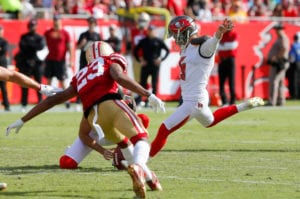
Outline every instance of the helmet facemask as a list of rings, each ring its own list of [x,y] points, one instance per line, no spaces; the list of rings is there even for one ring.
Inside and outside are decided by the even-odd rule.
[[[176,44],[181,48],[185,48],[187,45],[189,41],[191,36],[198,33],[198,28],[193,19],[187,16],[178,16],[171,21],[168,28],[169,36],[172,36],[175,40]]]
[[[173,35],[174,38],[177,45],[182,46],[186,46],[187,42],[188,44],[189,36],[189,30],[187,30],[183,32],[181,32],[178,30],[177,34]]]

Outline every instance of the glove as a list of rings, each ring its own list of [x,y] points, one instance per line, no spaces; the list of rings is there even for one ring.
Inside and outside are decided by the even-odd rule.
[[[42,84],[41,83],[39,92],[44,95],[48,96],[52,96],[59,92],[63,91],[63,89],[61,88],[54,87],[47,85]]]
[[[152,107],[153,107],[155,112],[158,113],[160,111],[164,113],[166,112],[165,110],[165,106],[163,102],[153,94],[152,94],[148,97],[149,103]]]
[[[24,122],[20,119],[19,119],[7,127],[6,131],[6,135],[7,137],[10,133],[12,129],[16,129],[15,132],[16,133],[18,133],[22,126],[23,126]]]

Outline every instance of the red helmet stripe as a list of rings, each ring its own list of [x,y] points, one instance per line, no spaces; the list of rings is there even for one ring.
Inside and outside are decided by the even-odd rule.
[[[97,42],[98,44],[98,49],[97,47],[98,53],[98,57],[102,56],[101,55],[101,51],[100,53],[101,49],[100,51],[101,47],[100,49],[101,43],[102,42]]]
[[[96,56],[95,52],[96,54],[95,49],[95,44],[94,42],[92,46],[93,52],[93,59],[97,58],[96,57]]]

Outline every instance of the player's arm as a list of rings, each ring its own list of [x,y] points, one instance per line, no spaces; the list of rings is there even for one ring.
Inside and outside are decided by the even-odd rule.
[[[22,74],[15,71],[9,70],[3,67],[0,67],[0,80],[3,81],[7,81],[16,83],[23,87],[30,88],[37,90],[41,89],[40,88],[40,84],[32,79]]]
[[[23,122],[26,122],[40,114],[48,110],[54,106],[62,103],[76,96],[77,96],[77,94],[75,90],[72,86],[69,86],[67,89],[53,96],[47,98],[37,105],[30,110],[26,115],[21,118]]]
[[[112,63],[112,64],[110,67],[110,74],[113,79],[119,84],[123,87],[128,89],[142,96],[144,96],[148,97],[149,102],[156,112],[163,111],[161,112],[165,112],[165,110],[164,103],[158,98],[153,94],[144,88],[138,83],[132,79],[123,72],[123,70],[122,66],[116,63]]]
[[[125,74],[124,73],[122,68],[119,64],[115,63],[113,63],[110,68],[110,74],[113,79],[118,82],[121,86],[130,90],[140,95],[148,97],[152,94],[135,81]]]
[[[113,151],[108,149],[103,148],[102,146],[98,144],[96,140],[92,138],[89,134],[91,130],[91,128],[86,118],[83,116],[81,120],[79,132],[79,137],[83,143],[91,148],[96,151],[103,155],[103,157],[107,160],[108,160],[112,159],[113,155]]]
[[[0,66],[0,81],[7,81],[11,82],[16,83],[23,87],[30,88],[34,89],[47,96],[51,96],[57,93],[62,91],[62,89],[53,87],[48,85],[40,84],[27,76],[21,73],[14,71],[10,70]]]
[[[234,25],[233,27],[233,22],[229,19],[225,18],[227,19],[224,19],[223,23],[219,25],[217,30],[215,34],[215,37],[220,40],[221,39],[222,39],[224,33],[233,29]]]
[[[230,20],[226,18],[223,22],[224,23],[220,24],[218,28],[213,37],[209,38],[206,42],[204,42],[200,49],[200,54],[205,57],[211,57],[215,52],[218,47],[218,45],[223,36],[224,33],[232,29],[233,27],[233,22]]]
[[[8,126],[6,131],[6,135],[10,135],[9,134],[12,129],[16,129],[16,133],[18,133],[18,132],[25,122],[29,121],[30,120],[42,113],[48,110],[54,106],[61,103],[66,101],[76,96],[77,94],[75,90],[71,85],[70,87],[69,87],[65,90],[53,96],[47,98],[35,106],[25,115],[20,119],[19,119],[12,124]]]

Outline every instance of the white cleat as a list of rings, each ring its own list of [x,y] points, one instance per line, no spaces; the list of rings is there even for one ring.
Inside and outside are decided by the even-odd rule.
[[[247,100],[248,106],[249,108],[253,108],[261,106],[265,106],[263,105],[265,104],[262,98],[258,97],[255,97],[251,98]]]
[[[146,182],[152,191],[162,191],[163,189],[155,173],[153,171],[152,173],[152,179],[148,181],[146,181]]]
[[[136,198],[139,199],[146,198],[146,190],[145,183],[144,172],[142,168],[142,167],[137,164],[131,164],[133,165],[129,165],[127,170],[132,179],[133,187],[133,189],[136,195]]]

